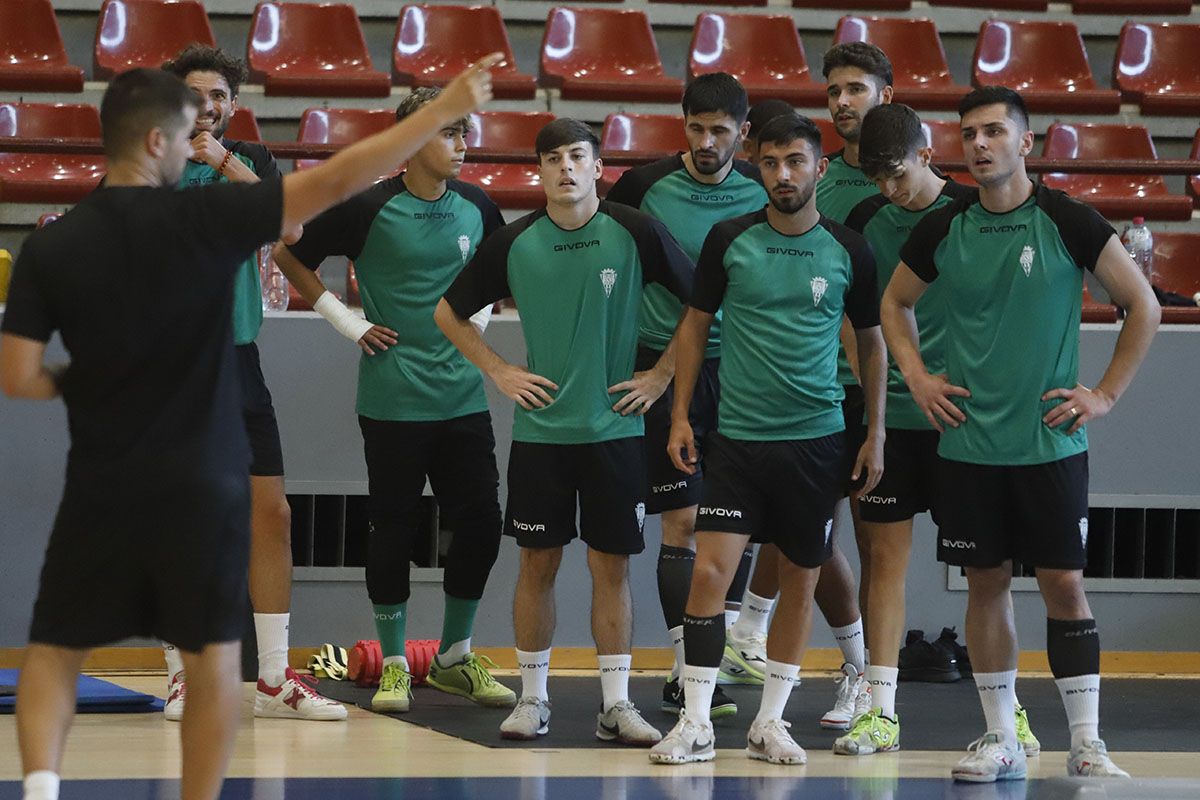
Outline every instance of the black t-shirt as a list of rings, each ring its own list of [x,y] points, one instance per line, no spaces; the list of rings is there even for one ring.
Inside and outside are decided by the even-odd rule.
[[[256,248],[279,237],[282,212],[282,181],[270,180],[253,185],[219,184],[178,192],[175,188],[107,187],[97,189],[58,221],[29,235],[15,264],[2,331],[44,343],[58,330],[72,361],[60,383],[68,414],[72,442],[67,476],[122,489],[139,477],[157,486],[204,477],[216,491],[232,478],[244,479],[249,456],[241,410],[241,392],[234,366],[231,309],[234,273]]]

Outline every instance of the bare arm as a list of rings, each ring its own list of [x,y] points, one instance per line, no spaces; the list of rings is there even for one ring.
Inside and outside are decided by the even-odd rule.
[[[57,383],[57,370],[46,366],[43,361],[47,343],[12,334],[6,333],[0,336],[0,387],[9,398],[20,399],[47,400],[56,398],[60,393]]]
[[[951,400],[952,396],[970,397],[970,392],[963,388],[951,385],[944,376],[930,375],[920,354],[918,329],[914,311],[915,305],[929,286],[901,261],[888,285],[881,302],[880,311],[883,333],[887,347],[902,373],[915,401],[934,428],[940,432],[944,430],[943,423],[956,427],[967,418]]]
[[[468,68],[451,82],[438,97],[389,129],[365,139],[345,149],[315,168],[287,175],[283,180],[283,219],[281,230],[286,232],[312,218],[322,211],[347,199],[372,185],[379,176],[410,157],[443,127],[475,110],[492,98],[490,68],[503,59],[503,53],[493,53]]]
[[[557,391],[558,386],[548,379],[534,374],[523,368],[509,363],[502,358],[483,340],[481,330],[467,318],[460,317],[443,297],[439,302],[434,313],[435,322],[450,342],[462,352],[465,357],[491,379],[503,393],[526,410],[542,408],[554,401],[546,390]]]
[[[662,395],[674,377],[675,367],[676,340],[674,336],[650,370],[635,373],[630,380],[621,382],[609,388],[610,394],[626,391],[626,395],[613,405],[613,410],[625,415],[634,414],[643,416]]]
[[[867,426],[866,439],[857,456],[852,478],[857,481],[865,466],[867,472],[863,486],[857,493],[857,497],[867,494],[878,484],[884,470],[883,447],[885,431],[886,375],[887,371],[886,354],[882,332],[878,325],[867,328],[854,330],[855,349],[858,359],[858,375],[864,391],[867,416]]]
[[[695,474],[698,455],[688,414],[696,383],[702,366],[707,340],[715,315],[687,306],[673,338],[675,363],[674,398],[671,413],[671,431],[668,444],[668,453],[675,467],[688,474]]]
[[[1161,309],[1147,281],[1114,235],[1110,237],[1100,254],[1095,269],[1095,275],[1114,303],[1125,310],[1125,318],[1109,365],[1100,381],[1093,390],[1080,385],[1070,388],[1058,388],[1046,393],[1042,399],[1063,398],[1063,402],[1052,409],[1044,418],[1044,423],[1053,428],[1063,424],[1074,417],[1074,421],[1067,433],[1073,433],[1089,421],[1105,415],[1126,390],[1144,359],[1160,321]]]

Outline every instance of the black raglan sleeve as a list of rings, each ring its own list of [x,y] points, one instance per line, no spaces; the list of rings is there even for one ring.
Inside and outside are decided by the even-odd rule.
[[[697,264],[694,290],[688,304],[699,311],[715,315],[722,305],[728,281],[728,276],[724,262],[726,252],[732,240],[727,224],[720,223],[712,228],[703,243]]]
[[[484,240],[469,263],[463,269],[445,293],[444,298],[459,318],[468,319],[481,309],[512,295],[508,280],[508,259],[513,242],[525,227],[520,221],[504,227]]]
[[[301,240],[286,247],[293,256],[308,268],[315,271],[328,256],[344,256],[352,260],[358,258],[365,244],[376,216],[389,199],[404,188],[394,183],[398,177],[380,183],[349,199],[323,212],[305,224]]]
[[[900,250],[901,261],[905,264],[925,283],[932,283],[938,275],[935,259],[936,250],[948,233],[951,222],[960,209],[960,203],[948,204],[928,214],[917,224]]]
[[[1038,203],[1047,213],[1055,224],[1062,240],[1078,268],[1093,271],[1106,244],[1116,233],[1115,229],[1093,208],[1060,191],[1039,187]]]
[[[838,240],[849,256],[851,269],[851,278],[845,299],[845,313],[856,330],[874,327],[880,325],[876,262],[869,244],[861,235],[843,225],[826,219],[824,223],[832,235]]]

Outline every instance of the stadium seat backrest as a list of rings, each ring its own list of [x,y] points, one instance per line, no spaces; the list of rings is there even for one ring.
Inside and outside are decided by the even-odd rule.
[[[981,25],[973,59],[972,80],[975,85],[1000,84],[1017,90],[1036,89],[1059,89],[1063,90],[1096,89],[1096,84],[1089,65],[1083,40],[1077,27],[1072,22],[988,20]]]
[[[1200,25],[1176,23],[1146,23],[1129,21],[1125,23],[1121,30],[1113,71],[1113,84],[1126,95],[1126,99],[1136,101],[1145,93],[1177,94],[1181,93],[1200,94]]]
[[[246,107],[237,107],[226,133],[229,138],[236,140],[257,142],[262,140],[261,132],[253,111]]]
[[[99,138],[101,134],[100,116],[97,109],[93,106],[76,104],[0,103],[0,137],[55,138]]]
[[[863,41],[875,44],[887,53],[894,70],[895,86],[900,87],[942,86],[953,84],[942,43],[933,20],[927,19],[865,17],[846,15],[839,20],[834,36],[834,44]]]
[[[0,89],[36,91],[83,91],[83,70],[69,63],[51,0],[3,0],[0,4]]]
[[[337,108],[309,108],[302,113],[297,139],[300,143],[327,144],[349,144],[386,129],[396,122],[395,111]],[[304,169],[316,165],[320,160],[297,160],[295,169]]]
[[[1200,234],[1174,231],[1154,231],[1154,270],[1157,283],[1164,288],[1191,297],[1200,290]]]
[[[483,111],[471,113],[471,129],[467,137],[468,148],[484,148],[513,151],[522,151],[532,153],[538,132],[547,124],[555,119],[554,113],[546,112]]]
[[[555,85],[555,78],[588,76],[615,80],[628,79],[632,75],[662,75],[663,71],[658,49],[646,14],[642,11],[589,8],[554,8],[549,12],[541,50],[540,64],[545,83]]]
[[[215,38],[203,5],[196,0],[174,0],[168,3],[157,0],[105,0],[100,10],[94,41],[94,71],[97,79],[108,79],[121,72],[136,67],[156,68],[172,58],[187,45],[193,43],[215,45]]]
[[[448,80],[468,65],[491,52],[503,52],[507,59],[493,69],[493,76],[517,71],[510,41],[498,9],[490,6],[407,5],[401,9],[393,44],[393,75],[398,83],[411,84],[414,79],[441,83]]]
[[[694,28],[688,65],[689,75],[693,76],[710,72],[723,71],[740,78],[785,82],[800,81],[808,84],[811,79],[799,36],[792,17],[780,15],[702,13],[698,17]]]
[[[601,138],[601,151],[607,153],[653,154],[672,153],[689,149],[684,130],[684,121],[681,116],[619,113],[612,113],[605,118]]]
[[[360,23],[353,6],[348,4],[326,4],[261,2],[255,7],[248,50],[248,60],[252,77],[271,71],[293,71],[305,73],[319,73],[340,70],[370,70],[371,63]]]

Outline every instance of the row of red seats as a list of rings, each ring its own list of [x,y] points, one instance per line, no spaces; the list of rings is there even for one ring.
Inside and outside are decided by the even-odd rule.
[[[1194,198],[1200,206],[1200,176],[1191,177],[1188,197],[1169,193],[1162,176],[1046,174],[1043,182],[1082,198],[1110,218],[1129,218],[1137,214],[1152,219],[1185,220],[1191,217]],[[0,153],[0,202],[74,202],[91,190],[104,172],[102,157]],[[1109,124],[1053,124],[1045,134],[1043,156],[1066,159],[1155,159],[1154,142],[1144,127]],[[0,104],[0,136],[39,138],[87,138],[100,136],[99,114],[94,107],[83,105]],[[679,117],[611,113],[604,123],[601,152],[643,154],[673,152],[687,147]],[[308,109],[301,118],[298,142],[340,145],[353,142],[393,124],[392,110]],[[548,112],[492,112],[474,114],[469,147],[511,151],[531,151],[538,130],[555,116]],[[525,165],[472,163],[464,166],[463,179],[486,187],[505,208],[531,208],[539,205],[543,198],[534,168]],[[925,122],[931,146],[947,159],[958,159],[962,153],[957,122],[944,120]],[[241,108],[229,131],[231,138],[259,139],[257,125],[251,112]],[[827,150],[835,150],[841,143],[830,121],[818,118]],[[604,177],[607,185],[620,175],[622,168],[608,168]],[[1200,130],[1194,142],[1192,158],[1200,157]],[[303,169],[314,162],[297,161],[296,168]]]
[[[676,102],[683,82],[665,74],[648,18],[642,11],[557,8],[549,12],[541,48],[540,81],[517,71],[503,20],[495,7],[405,6],[400,13],[392,50],[392,78],[373,70],[357,15],[352,6],[263,2],[255,8],[247,50],[252,81],[263,84],[267,94],[318,96],[387,96],[393,80],[402,85],[438,85],[484,53],[503,50],[509,58],[496,70],[495,89],[500,98],[533,98],[538,84],[561,90],[563,99]],[[1078,28],[1066,22],[988,20],[981,25],[973,61],[973,84],[1001,83],[1023,91],[1032,110],[1062,113],[1113,113],[1123,100],[1140,103],[1145,114],[1200,114],[1200,69],[1194,56],[1200,49],[1200,25],[1124,23],[1113,69],[1114,90],[1097,87]],[[811,74],[794,21],[783,15],[701,13],[695,24],[688,66],[689,76],[714,71],[730,71],[746,84],[753,101],[774,96],[806,107],[824,103],[824,86]],[[159,65],[189,42],[215,43],[204,6],[196,0],[104,0],[95,37],[94,72],[102,80],[130,67]],[[845,16],[839,21],[833,42],[870,41],[887,50],[895,67],[896,99],[924,109],[952,109],[969,87],[954,83],[937,30],[931,20]],[[0,7],[0,90],[80,91],[83,86],[82,69],[69,65],[49,0],[4,0]]]

